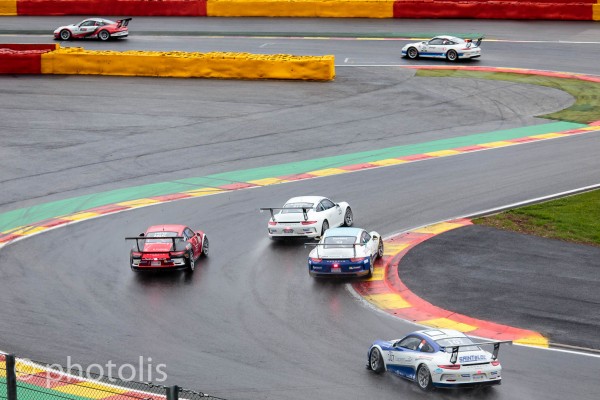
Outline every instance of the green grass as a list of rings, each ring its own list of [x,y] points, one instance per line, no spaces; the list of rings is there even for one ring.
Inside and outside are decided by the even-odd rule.
[[[508,81],[523,84],[532,84],[550,87],[567,92],[575,98],[575,103],[570,107],[554,113],[539,116],[539,117],[556,120],[586,124],[600,120],[600,83],[571,79],[497,72],[462,71],[460,70],[419,70],[416,76],[429,77],[443,77],[498,80]]]
[[[526,234],[595,246],[600,246],[600,189],[589,192],[516,209],[483,218],[474,219],[473,223]]]

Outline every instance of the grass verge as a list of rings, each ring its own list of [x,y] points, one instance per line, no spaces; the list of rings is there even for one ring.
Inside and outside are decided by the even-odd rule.
[[[516,232],[600,247],[600,189],[584,193],[512,210],[491,216],[474,219],[472,223]]]
[[[584,81],[576,79],[569,79],[531,75],[515,74],[500,72],[487,72],[452,70],[428,70],[425,69],[417,71],[416,75],[423,77],[444,77],[499,80],[508,81],[523,84],[532,84],[550,87],[567,92],[575,98],[575,103],[570,107],[554,113],[539,116],[539,117],[556,120],[586,124],[600,120],[600,84],[594,82]]]

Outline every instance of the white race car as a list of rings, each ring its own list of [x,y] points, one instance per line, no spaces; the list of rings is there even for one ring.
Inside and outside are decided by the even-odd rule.
[[[327,230],[315,248],[310,252],[308,260],[309,274],[314,277],[364,276],[371,277],[373,273],[375,260],[383,256],[384,251],[383,242],[380,235],[376,231],[369,232],[359,228],[342,227]]]
[[[269,237],[274,238],[285,238],[298,237],[315,238],[323,235],[325,231],[331,227],[346,226],[351,226],[353,223],[353,214],[348,202],[335,203],[326,197],[318,196],[303,196],[289,199],[282,208],[261,208],[260,211],[270,211],[271,215],[267,228]]]
[[[411,59],[416,59],[420,57],[444,58],[450,61],[456,61],[465,58],[476,58],[481,56],[481,50],[480,45],[483,38],[479,38],[475,43],[470,39],[463,39],[451,36],[437,36],[428,41],[409,43],[402,48],[402,57],[407,57]]]
[[[422,390],[427,391],[435,387],[445,388],[471,387],[501,384],[501,365],[497,359],[500,343],[513,343],[509,341],[474,342],[462,332],[448,329],[429,329],[414,332],[401,339],[385,341],[379,340],[374,342],[369,350],[367,368],[377,373],[382,373],[386,370],[417,383]],[[493,353],[483,350],[482,345],[493,345]]]

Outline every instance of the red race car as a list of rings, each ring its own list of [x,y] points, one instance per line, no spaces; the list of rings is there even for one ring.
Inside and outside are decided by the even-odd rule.
[[[126,18],[115,21],[99,18],[89,18],[78,23],[59,27],[54,30],[54,38],[63,40],[65,41],[73,39],[92,38],[97,38],[103,41],[106,41],[112,38],[123,38],[128,36],[128,25],[132,18]]]
[[[133,271],[164,269],[162,270],[181,269],[186,269],[192,273],[195,268],[195,262],[201,256],[208,256],[209,242],[205,233],[201,231],[194,232],[189,227],[182,225],[156,225],[150,227],[143,233],[136,237],[126,237],[125,240],[135,240],[136,244],[130,253],[130,265]]]

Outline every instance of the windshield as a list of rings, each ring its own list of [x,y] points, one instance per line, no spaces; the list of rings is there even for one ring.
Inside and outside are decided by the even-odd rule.
[[[447,352],[451,352],[451,346],[461,346],[459,351],[476,351],[480,350],[477,345],[461,347],[465,345],[473,344],[470,338],[464,337],[458,337],[456,338],[452,338],[440,339],[435,342],[441,347],[445,347]]]
[[[178,236],[179,235],[175,232],[170,232],[163,231],[159,232],[151,232],[147,233],[146,237],[149,238],[155,238],[153,239],[146,239],[145,243],[172,243],[172,239],[167,239],[169,238]]]
[[[323,244],[325,244],[324,248],[338,248],[342,247],[345,248],[353,246],[356,240],[355,236],[328,236],[324,238]]]
[[[301,213],[303,212],[302,208],[310,209],[312,208],[314,204],[313,203],[303,202],[299,202],[295,203],[286,203],[281,211],[281,213]]]

